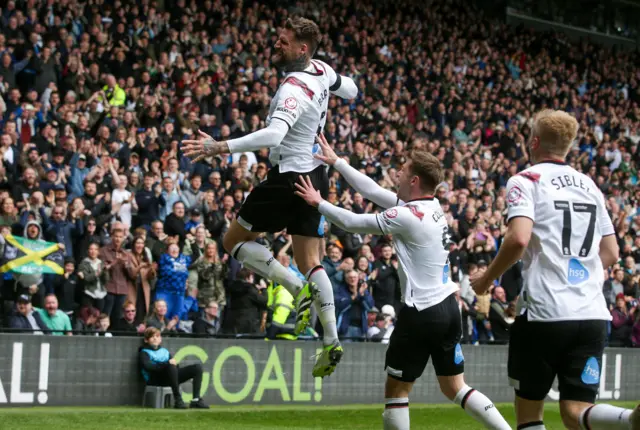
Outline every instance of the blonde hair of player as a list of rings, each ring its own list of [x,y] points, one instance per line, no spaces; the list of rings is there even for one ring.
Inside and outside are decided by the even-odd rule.
[[[568,153],[577,135],[578,127],[578,122],[573,116],[566,112],[558,110],[545,109],[535,115],[530,145],[535,163],[546,158],[560,159],[564,160]]]

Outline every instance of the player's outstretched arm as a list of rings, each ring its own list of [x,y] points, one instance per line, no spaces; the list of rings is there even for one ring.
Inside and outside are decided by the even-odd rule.
[[[184,154],[195,162],[199,161],[207,157],[228,153],[238,153],[254,151],[264,148],[273,148],[279,145],[284,138],[289,128],[286,122],[279,120],[273,120],[267,127],[249,134],[240,138],[219,142],[215,140],[210,136],[199,130],[200,138],[196,140],[185,140],[181,143]]]
[[[345,161],[339,158],[329,145],[324,135],[322,133],[316,138],[322,150],[322,154],[316,154],[316,158],[335,168],[355,190],[361,194],[365,198],[386,209],[403,203],[398,198],[396,194],[380,186],[374,181],[351,166]]]
[[[333,205],[325,201],[321,196],[319,191],[314,188],[309,177],[304,177],[300,176],[300,182],[295,184],[298,190],[295,193],[306,201],[310,205],[318,208],[319,212],[324,215],[327,219],[336,224],[345,231],[364,234],[383,234],[377,219],[377,215],[369,214],[363,214],[359,215]]]

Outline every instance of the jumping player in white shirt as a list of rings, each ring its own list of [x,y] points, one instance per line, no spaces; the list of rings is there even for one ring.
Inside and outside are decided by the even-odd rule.
[[[400,312],[386,352],[385,369],[388,374],[385,389],[386,404],[383,420],[385,430],[406,430],[410,428],[408,396],[416,379],[421,376],[428,361],[432,359],[441,390],[446,397],[460,405],[469,415],[489,428],[502,430],[511,428],[491,401],[481,393],[466,385],[464,379],[464,357],[459,343],[462,335],[461,314],[455,297],[458,287],[450,278],[448,261],[450,236],[446,219],[438,201],[433,196],[436,186],[444,179],[439,159],[424,151],[415,151],[400,172],[398,194],[384,189],[338,157],[321,134],[319,140],[322,150],[316,157],[339,171],[350,185],[368,199],[387,210],[383,213],[358,215],[327,202],[315,188],[310,177],[301,177],[297,194],[331,221],[347,231],[364,234],[392,235],[399,262],[398,269],[404,305]]]
[[[270,149],[270,160],[273,166],[266,179],[250,193],[240,210],[237,220],[233,221],[223,240],[225,249],[242,263],[262,276],[285,286],[296,299],[297,316],[295,333],[300,334],[310,322],[310,304],[314,303],[324,330],[324,348],[313,369],[313,376],[323,377],[333,373],[344,352],[338,340],[332,285],[320,262],[320,250],[323,245],[324,221],[320,213],[294,194],[294,185],[300,175],[308,175],[325,196],[328,192],[329,184],[326,167],[313,156],[318,149],[315,139],[325,126],[329,96],[333,94],[345,99],[356,98],[358,90],[352,79],[340,75],[324,62],[312,59],[321,39],[320,30],[314,22],[302,17],[288,20],[274,47],[273,63],[287,74],[271,102],[266,128],[237,139],[218,142],[202,132],[200,140],[187,140],[183,142],[183,152],[195,161],[220,154],[253,151],[266,147]],[[286,229],[293,237],[294,258],[301,272],[306,274],[308,282],[304,283],[275,259],[268,249],[254,241],[263,232],[274,233]]]
[[[590,178],[566,165],[564,160],[576,136],[578,124],[575,118],[562,111],[544,110],[536,115],[528,145],[534,165],[508,180],[507,184],[508,228],[498,254],[487,270],[473,277],[471,283],[478,295],[488,291],[494,279],[498,278],[513,264],[522,258],[524,283],[518,306],[518,316],[511,328],[509,348],[508,373],[510,384],[515,388],[518,429],[538,430],[545,429],[543,418],[544,401],[557,375],[559,383],[561,416],[566,427],[570,429],[604,430],[627,429],[640,430],[640,407],[633,411],[604,404],[594,405],[600,381],[601,363],[607,335],[607,321],[612,320],[602,292],[604,270],[617,261],[619,251],[611,221],[606,209],[603,195]]]

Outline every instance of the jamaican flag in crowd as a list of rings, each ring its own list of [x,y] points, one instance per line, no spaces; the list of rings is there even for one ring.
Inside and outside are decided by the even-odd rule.
[[[59,248],[58,244],[41,240],[32,240],[21,237],[17,237],[10,234],[4,237],[5,243],[4,256],[0,269],[0,273],[4,273],[11,272],[17,275],[22,275],[63,274],[64,257],[62,252],[58,252]]]

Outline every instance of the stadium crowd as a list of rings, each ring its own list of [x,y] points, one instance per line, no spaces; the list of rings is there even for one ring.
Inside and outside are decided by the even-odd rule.
[[[282,290],[256,277],[223,251],[221,239],[249,191],[264,178],[270,166],[267,150],[214,158],[193,165],[181,152],[180,141],[197,135],[198,128],[218,139],[238,137],[262,128],[281,76],[268,61],[278,30],[290,14],[302,14],[317,21],[325,35],[316,56],[357,81],[359,97],[344,103],[332,97],[324,133],[338,154],[388,189],[394,189],[397,173],[412,148],[428,148],[446,167],[446,181],[436,190],[453,234],[450,259],[452,277],[461,286],[459,303],[463,312],[466,342],[506,342],[522,281],[519,264],[508,271],[488,295],[477,297],[469,285],[468,275],[485,268],[499,248],[505,228],[505,182],[529,163],[525,147],[535,111],[545,107],[570,111],[581,125],[568,163],[596,180],[605,196],[620,244],[621,261],[609,271],[603,290],[613,315],[610,345],[640,346],[640,222],[638,176],[640,129],[639,54],[609,50],[584,42],[575,44],[562,35],[537,33],[489,19],[462,0],[360,2],[353,0],[313,2],[258,2],[163,0],[9,1],[0,12],[0,113],[0,218],[3,264],[19,255],[7,235],[59,243],[64,275],[23,276],[8,271],[2,274],[3,327],[27,331],[68,330],[93,334],[140,333],[154,326],[166,333],[274,335],[271,320],[283,298]],[[400,304],[397,264],[389,237],[352,234],[327,225],[325,267],[333,283],[340,336],[387,342]],[[361,214],[379,210],[353,190],[332,170],[328,201]],[[261,238],[283,264],[299,274],[291,258],[291,237],[283,232]]]

